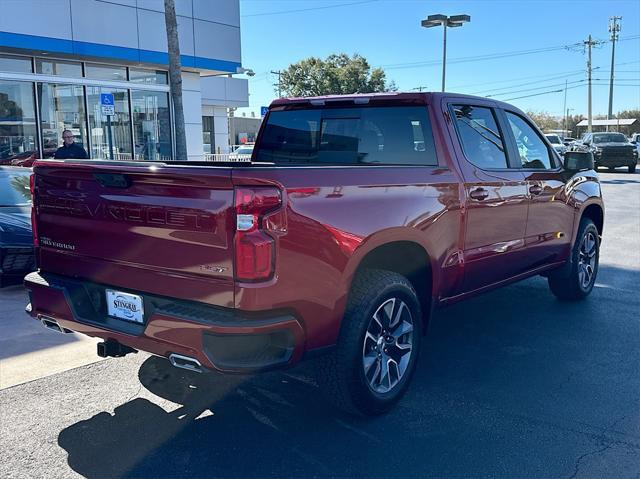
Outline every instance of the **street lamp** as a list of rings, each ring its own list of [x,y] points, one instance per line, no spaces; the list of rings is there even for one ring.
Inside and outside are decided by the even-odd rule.
[[[427,19],[421,21],[421,25],[426,28],[437,27],[435,26],[443,25],[444,29],[443,52],[442,75],[442,91],[445,92],[446,59],[446,49],[447,27],[453,28],[460,27],[465,23],[470,22],[470,15],[458,15],[448,16],[440,14],[427,16]]]

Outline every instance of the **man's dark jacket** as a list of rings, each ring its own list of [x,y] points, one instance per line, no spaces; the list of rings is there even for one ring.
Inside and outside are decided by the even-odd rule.
[[[54,156],[55,159],[89,159],[85,149],[73,142],[70,146],[63,145],[62,147],[58,148]]]

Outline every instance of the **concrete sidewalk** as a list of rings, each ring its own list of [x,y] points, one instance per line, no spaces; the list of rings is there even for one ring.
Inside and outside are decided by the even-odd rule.
[[[28,317],[24,309],[29,300],[23,286],[19,285],[0,289],[0,389],[2,389],[45,377],[77,367],[101,360],[96,353],[96,344],[99,340],[73,333],[64,335],[44,328],[39,322]]]

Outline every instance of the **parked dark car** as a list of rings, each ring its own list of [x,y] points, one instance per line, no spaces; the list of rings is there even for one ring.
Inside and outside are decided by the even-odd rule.
[[[576,144],[574,149],[578,151],[590,151],[593,153],[596,167],[606,167],[612,170],[618,167],[627,167],[630,174],[635,172],[638,159],[638,152],[633,144],[629,142],[624,134],[615,132],[599,132],[597,133],[586,133],[581,140]]]
[[[30,219],[31,201],[31,196],[29,188],[29,180],[31,173],[31,169],[22,167],[0,166],[0,287],[13,283],[21,281],[24,276],[35,269],[32,231]]]

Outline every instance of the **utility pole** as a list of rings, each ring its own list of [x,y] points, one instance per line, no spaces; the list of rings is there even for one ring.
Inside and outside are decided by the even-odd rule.
[[[608,112],[607,119],[611,119],[612,115],[613,99],[613,92],[614,70],[615,47],[621,28],[621,24],[618,22],[623,18],[619,16],[614,16],[609,18],[609,32],[611,33],[612,51],[611,61],[610,80],[609,97]],[[608,125],[607,130],[608,132]]]
[[[567,90],[568,80],[565,80],[564,99],[563,112],[566,111],[567,95]],[[563,128],[563,138],[566,132],[566,127],[567,123],[566,120],[566,116],[564,117]]]
[[[566,112],[564,121],[565,125],[565,131],[568,124],[568,119],[570,110],[571,111],[575,109],[573,108],[566,108]],[[573,137],[573,130],[571,130],[569,136]]]
[[[592,35],[589,35],[588,39],[582,42],[583,43],[583,47],[587,49],[588,55],[587,65],[588,85],[588,132],[591,133],[592,131],[592,124],[593,120],[592,113],[592,47],[602,45],[604,42],[597,40],[592,39]]]
[[[278,98],[280,98],[282,97],[281,92],[281,79],[282,71],[280,70],[276,70],[278,71],[271,71],[270,73],[278,76],[278,80],[277,84],[274,84],[274,86],[277,86],[278,92]]]
[[[594,40],[590,34],[588,39],[575,44],[567,45],[565,48],[569,50],[577,51],[582,51],[583,55],[586,50],[588,54],[587,61],[588,94],[588,132],[592,132],[592,69],[592,47],[601,45],[606,42],[598,40]]]

